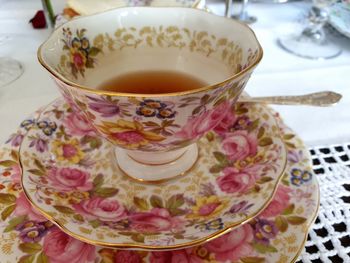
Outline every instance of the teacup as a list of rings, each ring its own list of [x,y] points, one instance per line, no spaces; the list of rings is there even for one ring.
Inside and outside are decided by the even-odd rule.
[[[183,174],[194,165],[198,156],[196,141],[208,132],[219,125],[228,125],[226,117],[243,90],[252,72],[262,58],[262,49],[252,30],[247,26],[233,20],[213,15],[204,11],[188,8],[134,7],[126,7],[112,10],[106,12],[74,19],[55,30],[49,38],[38,50],[39,61],[52,75],[60,91],[73,108],[81,113],[91,124],[99,135],[116,146],[116,157],[119,167],[128,175],[138,180],[154,182],[171,178]],[[204,87],[181,92],[154,94],[143,94],[111,92],[95,89],[102,83],[119,75],[143,70],[170,70],[187,73],[209,84]]]

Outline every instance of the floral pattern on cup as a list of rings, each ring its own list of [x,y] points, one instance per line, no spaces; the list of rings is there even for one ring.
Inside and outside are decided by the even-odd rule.
[[[298,185],[291,183],[291,178],[295,176],[296,170],[310,172],[310,160],[309,153],[298,137],[280,122],[284,139],[288,144],[289,156],[291,160],[274,199],[262,214],[248,223],[214,240],[202,245],[185,249],[160,252],[137,251],[110,249],[86,244],[67,235],[51,223],[42,217],[32,217],[30,205],[24,196],[21,188],[13,189],[12,185],[18,181],[18,146],[12,146],[10,141],[1,149],[2,157],[0,161],[0,185],[1,237],[0,244],[2,248],[0,254],[2,259],[10,262],[25,261],[68,262],[97,263],[108,262],[149,262],[153,263],[178,261],[202,263],[210,261],[223,262],[229,261],[256,262],[289,262],[296,258],[302,249],[307,233],[307,228],[311,225],[316,214],[319,200],[318,187],[316,179],[311,173],[310,180]],[[232,211],[238,213],[246,210],[247,204],[243,202],[236,205]],[[26,213],[16,213],[16,205],[26,207]],[[22,128],[16,133],[23,134],[27,131]],[[206,203],[217,202],[210,198]],[[220,222],[212,221],[212,226]],[[287,238],[289,242],[279,242]],[[300,156],[297,162],[294,156]]]
[[[229,111],[241,93],[253,70],[253,68],[236,78],[220,83],[214,88],[191,94],[156,98],[145,98],[141,96],[127,96],[95,94],[91,92],[71,86],[57,78],[55,80],[64,97],[71,107],[78,108],[100,135],[119,147],[130,150],[138,150],[151,152],[175,150],[194,143],[207,132],[215,128],[225,117],[227,122],[231,121]],[[214,57],[219,60],[235,74],[245,69],[257,60],[259,51],[250,49],[245,50],[233,40],[216,36],[205,31],[199,31],[173,26],[163,26],[157,27],[145,26],[140,28],[119,28],[113,33],[101,33],[95,36],[85,29],[72,30],[68,27],[62,27],[62,40],[65,44],[59,52],[62,52],[60,62],[55,66],[55,71],[69,80],[79,84],[89,75],[91,69],[98,67],[97,61],[112,52],[132,48],[162,48],[166,46],[188,51],[204,57]],[[71,119],[76,116],[67,117],[68,126]],[[70,129],[82,128],[70,125]]]
[[[43,133],[35,124],[24,138],[21,154],[24,172],[23,183],[28,196],[45,214],[49,214],[71,232],[96,242],[107,243],[119,242],[115,246],[122,246],[127,242],[146,249],[159,243],[165,246],[186,246],[196,240],[205,240],[207,236],[219,233],[229,227],[236,227],[261,210],[271,198],[278,182],[283,173],[286,157],[285,147],[273,116],[263,106],[239,104],[234,109],[224,102],[216,109],[209,113],[213,119],[225,118],[217,134],[214,130],[207,133],[199,142],[200,160],[187,175],[176,180],[177,185],[171,181],[158,185],[147,185],[131,182],[115,165],[113,145],[92,134],[90,129],[73,129],[66,119],[74,114],[78,114],[60,100],[48,108],[42,116],[48,121],[54,123],[59,128],[50,136],[46,136],[48,149],[39,155],[37,150],[30,146],[33,140]],[[109,127],[117,139],[125,138],[130,143],[139,143],[156,137],[157,132],[145,131],[138,120],[131,123],[119,121]],[[158,109],[171,106],[169,104],[163,105],[157,101],[144,101],[144,105]],[[197,115],[208,114],[204,106],[198,109]],[[244,125],[240,120],[244,118]],[[40,117],[36,123],[41,121]]]
[[[63,28],[63,35],[64,39],[61,39],[64,43],[63,49],[68,51],[69,55],[69,63],[67,60],[67,64],[70,68],[70,72],[76,79],[79,73],[83,78],[87,68],[94,68],[96,63],[95,56],[102,51],[95,46],[91,46],[89,39],[85,37],[86,29],[77,30],[74,36],[69,28]]]

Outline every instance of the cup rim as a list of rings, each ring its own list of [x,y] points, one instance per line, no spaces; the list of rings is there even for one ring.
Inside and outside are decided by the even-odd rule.
[[[147,98],[173,97],[193,94],[205,91],[209,91],[222,86],[238,78],[252,70],[259,64],[263,56],[263,50],[259,41],[254,31],[245,23],[225,17],[216,15],[208,12],[206,10],[198,9],[191,7],[164,7],[142,6],[132,7],[128,6],[126,7],[121,7],[108,10],[89,15],[74,18],[69,21],[83,19],[89,17],[91,17],[105,13],[115,12],[116,10],[127,9],[170,9],[168,8],[177,9],[190,10],[196,12],[203,12],[203,14],[211,16],[219,17],[234,24],[238,24],[243,27],[251,33],[258,47],[258,56],[254,60],[252,64],[222,81],[199,88],[180,92],[162,93],[151,94],[135,93],[128,93],[108,91],[100,90],[79,84],[69,80],[54,70],[46,63],[42,56],[42,51],[44,47],[54,34],[68,24],[69,22],[63,24],[56,28],[50,35],[39,47],[37,51],[37,58],[40,64],[53,76],[60,81],[69,86],[92,94],[99,95],[114,96],[136,98],[140,97]]]

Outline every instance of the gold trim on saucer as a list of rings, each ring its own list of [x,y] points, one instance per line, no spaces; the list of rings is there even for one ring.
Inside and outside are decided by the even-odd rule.
[[[54,218],[47,212],[41,208],[32,200],[24,186],[23,183],[24,170],[21,156],[22,146],[24,144],[21,144],[18,151],[19,153],[19,163],[21,170],[21,184],[24,194],[33,207],[45,217],[56,225],[64,232],[77,239],[82,241],[93,245],[113,248],[130,249],[138,249],[145,250],[162,251],[174,249],[179,249],[193,246],[202,244],[210,241],[217,238],[246,223],[257,216],[269,205],[275,194],[281,181],[287,167],[287,148],[279,131],[279,137],[284,147],[284,164],[269,197],[259,210],[254,213],[240,222],[235,223],[224,228],[203,238],[200,238],[196,240],[175,245],[163,246],[146,245],[129,243],[120,243],[120,244],[98,241],[92,240],[78,234],[74,233],[70,230],[66,228],[63,224]],[[51,106],[56,100],[49,104],[37,117],[38,120],[47,108]],[[276,118],[271,114],[275,123],[278,128],[279,126]]]
[[[190,7],[154,7],[144,6],[142,7],[121,7],[98,13],[81,17],[74,19],[74,21],[90,17],[97,16],[103,13],[107,13],[122,9],[128,10],[129,9],[165,9],[172,8],[176,13],[176,9],[181,10],[190,10],[194,12],[204,12],[206,15],[211,16],[225,20],[229,23],[234,24],[238,24],[243,27],[251,33],[255,41],[256,41],[258,54],[256,58],[252,62],[249,66],[233,75],[225,80],[215,84],[196,89],[179,92],[166,93],[156,94],[146,94],[124,93],[115,92],[99,90],[78,84],[69,80],[63,76],[47,64],[44,60],[42,56],[42,51],[44,46],[48,41],[52,35],[68,25],[71,22],[68,22],[58,27],[45,42],[40,45],[37,52],[37,57],[40,64],[56,78],[67,85],[84,91],[93,94],[105,95],[110,96],[117,96],[135,98],[135,97],[152,98],[166,97],[181,96],[198,93],[200,92],[209,91],[222,86],[252,71],[257,65],[261,60],[263,56],[263,50],[254,32],[250,27],[245,24],[241,22],[237,21],[224,17],[219,17],[213,14],[209,13],[205,10],[197,9]]]

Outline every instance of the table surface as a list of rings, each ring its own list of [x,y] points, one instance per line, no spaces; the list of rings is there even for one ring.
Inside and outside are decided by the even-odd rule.
[[[321,108],[302,106],[273,106],[282,116],[287,124],[298,133],[308,146],[312,146],[342,143],[350,140],[350,112],[348,108],[350,100],[350,39],[343,37],[337,33],[331,33],[331,39],[344,49],[342,55],[334,59],[328,60],[310,60],[297,57],[286,52],[277,46],[276,41],[278,37],[302,29],[301,19],[306,15],[310,4],[304,2],[297,1],[285,4],[270,4],[253,2],[249,5],[248,12],[258,17],[258,22],[252,25],[264,49],[264,58],[247,84],[246,91],[253,96],[280,95],[292,95],[327,90],[331,90],[341,93],[344,97],[338,105],[328,108]],[[0,141],[4,141],[10,133],[14,131],[21,120],[39,107],[48,103],[60,95],[48,74],[37,61],[36,56],[37,47],[51,34],[49,29],[34,30],[28,22],[38,9],[42,9],[40,0],[0,0],[0,56],[10,56],[20,61],[23,65],[25,70],[23,75],[16,81],[0,89]],[[208,6],[213,12],[220,15],[224,13],[224,2],[217,0],[208,0]],[[56,10],[62,9],[64,1],[60,0],[52,0]],[[7,40],[1,41],[1,36],[6,36]],[[239,10],[234,6],[234,12]]]

